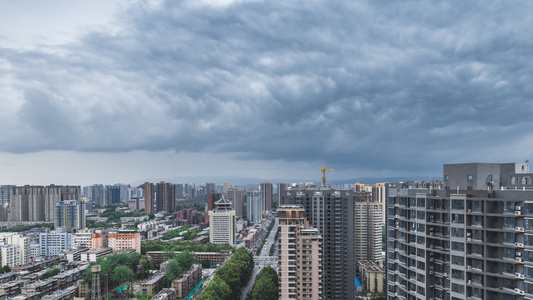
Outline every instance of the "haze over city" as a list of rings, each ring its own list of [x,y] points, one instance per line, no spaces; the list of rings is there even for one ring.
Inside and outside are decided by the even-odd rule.
[[[328,175],[331,180],[364,177],[409,176],[442,177],[442,163],[523,161],[531,157],[533,137],[531,131],[533,66],[530,58],[532,35],[531,2],[480,1],[467,3],[406,1],[396,2],[356,1],[76,1],[11,1],[0,4],[0,82],[1,108],[0,181],[7,184],[89,184],[101,182],[137,182],[159,178],[226,177],[319,181],[318,169],[324,162],[336,170]]]

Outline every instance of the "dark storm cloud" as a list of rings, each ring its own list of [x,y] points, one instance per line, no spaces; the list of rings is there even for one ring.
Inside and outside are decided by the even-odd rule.
[[[9,89],[23,94],[18,104],[13,99],[11,107],[14,116],[7,125],[18,130],[5,132],[1,150],[13,152],[29,152],[53,149],[91,151],[163,150],[240,153],[242,159],[322,160],[348,167],[397,170],[436,170],[435,163],[502,158],[514,159],[506,148],[529,138],[533,108],[533,61],[533,19],[529,16],[532,6],[529,2],[515,2],[513,7],[504,1],[477,2],[383,1],[277,1],[237,2],[226,5],[214,5],[196,1],[164,1],[160,6],[136,5],[116,18],[122,28],[115,32],[101,30],[88,32],[75,43],[32,51],[0,49],[0,79],[9,80]],[[523,150],[524,157],[533,153],[530,147]]]

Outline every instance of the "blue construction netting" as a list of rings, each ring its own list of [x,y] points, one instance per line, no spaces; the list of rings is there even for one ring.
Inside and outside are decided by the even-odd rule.
[[[358,287],[362,287],[362,285],[360,281],[359,281],[357,277],[355,277],[355,286]]]

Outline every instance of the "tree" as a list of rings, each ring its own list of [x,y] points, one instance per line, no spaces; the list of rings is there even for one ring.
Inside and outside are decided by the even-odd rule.
[[[2,268],[3,270],[3,272],[7,273],[11,272],[11,268],[7,265],[6,265]]]
[[[215,276],[211,282],[207,286],[204,291],[200,294],[197,300],[229,300],[231,296],[231,291],[229,286],[219,277]]]
[[[133,275],[133,273],[131,269],[124,265],[121,265],[116,267],[112,273],[111,279],[117,284],[121,284],[126,281],[132,279]]]
[[[190,252],[189,250],[185,250],[178,255],[176,259],[178,263],[184,270],[188,270],[195,261],[195,257],[194,253]]]
[[[209,259],[202,259],[200,262],[202,266],[202,268],[209,268],[211,265],[211,263]]]
[[[174,258],[175,256],[175,252],[171,249],[166,249],[164,250],[163,251],[163,256],[165,260],[166,262],[166,260],[170,260]]]
[[[180,266],[180,265],[176,259],[171,259],[173,260],[169,260],[166,267],[167,267],[166,273],[165,274],[166,278],[170,281],[172,281],[177,277],[182,274],[184,270],[182,266]]]
[[[257,276],[252,290],[250,300],[276,300],[279,298],[278,281],[278,276],[276,271],[272,267],[268,266],[261,270]]]

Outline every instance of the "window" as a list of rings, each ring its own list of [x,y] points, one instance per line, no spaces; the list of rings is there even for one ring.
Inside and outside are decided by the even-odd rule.
[[[464,209],[464,200],[452,200],[452,209]]]
[[[472,174],[468,174],[467,176],[467,180],[472,181],[473,179],[473,175]]]
[[[489,175],[488,178],[488,180],[493,180],[493,176],[491,175]]]
[[[445,175],[445,180],[448,181],[449,179],[449,175]]]

